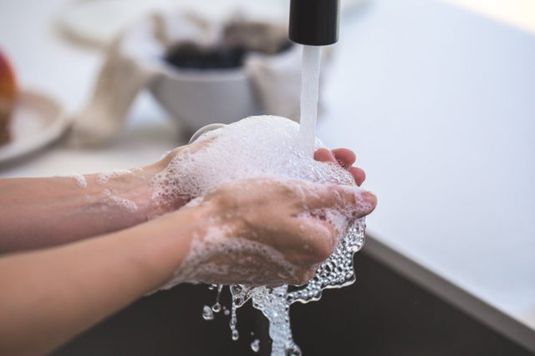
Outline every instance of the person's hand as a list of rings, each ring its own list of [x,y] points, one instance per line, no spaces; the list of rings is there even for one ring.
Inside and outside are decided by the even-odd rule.
[[[336,164],[347,170],[353,177],[356,183],[359,187],[364,181],[366,176],[364,170],[355,166],[356,156],[354,152],[346,148],[341,148],[330,150],[325,148],[321,148],[315,151],[314,159],[327,164]],[[191,155],[205,148],[211,141],[199,141],[183,146],[176,148],[168,153],[160,160],[154,164],[145,168],[146,171],[156,174],[166,169],[173,159],[178,159],[183,155]],[[159,202],[162,211],[170,212],[178,209],[183,206],[196,197],[176,196],[164,202]]]
[[[331,254],[338,240],[350,221],[367,215],[376,207],[375,195],[355,187],[326,184],[318,184],[302,181],[281,181],[269,179],[249,179],[226,184],[193,203],[193,209],[201,209],[206,212],[202,221],[197,222],[199,229],[194,235],[190,251],[177,274],[177,281],[213,283],[223,284],[276,285],[287,283],[298,285],[310,280],[318,265]]]
[[[142,172],[149,175],[152,178],[169,169],[170,165],[173,160],[178,160],[187,155],[192,155],[208,146],[211,141],[207,140],[203,141],[198,141],[182,146],[180,146],[168,152],[159,160],[153,164],[142,168]],[[153,201],[156,205],[159,216],[160,215],[178,210],[190,201],[197,197],[193,196],[186,196],[178,194],[171,194],[163,199],[161,197]],[[171,186],[174,185],[180,186],[180,182],[170,182],[165,182]],[[181,189],[173,189],[178,191]]]
[[[354,152],[346,148],[342,148],[331,150],[325,148],[321,148],[315,151],[314,157],[317,161],[337,164],[348,171],[353,177],[357,185],[361,186],[364,181],[366,176],[364,170],[355,166],[354,165],[356,161],[356,156]]]

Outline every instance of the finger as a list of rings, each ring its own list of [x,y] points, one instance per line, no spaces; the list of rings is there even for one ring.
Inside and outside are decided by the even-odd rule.
[[[324,184],[314,184],[312,185],[303,186],[303,191],[305,198],[305,202],[308,209],[336,209],[348,217],[359,218],[369,214],[374,210],[377,203],[376,196],[367,191],[354,187],[342,185]]]
[[[299,227],[298,235],[301,237],[295,241],[300,241],[300,246],[295,250],[294,255],[296,258],[296,262],[303,266],[315,264],[323,261],[331,255],[335,247],[336,243],[337,231],[329,222],[312,215],[311,215],[297,217],[295,222]]]
[[[369,214],[375,209],[377,202],[377,197],[372,193],[364,190],[348,187],[350,186],[337,186],[334,193],[337,195],[336,203],[340,211],[346,214],[346,216],[354,218],[360,218]]]
[[[353,165],[356,161],[356,156],[354,152],[348,149],[344,148],[338,148],[340,149],[336,149],[332,150],[332,152],[337,161],[343,166],[341,167],[347,168]]]
[[[351,175],[352,175],[355,181],[358,186],[361,186],[362,184],[365,180],[366,176],[365,172],[361,168],[353,167],[349,167],[348,170]]]
[[[330,162],[337,163],[337,161],[335,157],[331,151],[325,148],[321,148],[314,152],[314,159],[321,162]]]
[[[356,156],[351,150],[343,148],[330,151],[324,148],[320,148],[315,152],[314,157],[317,161],[324,162],[336,162],[349,171],[353,177],[357,185],[360,186],[364,181],[366,176],[364,171],[359,168],[350,166],[356,162]]]

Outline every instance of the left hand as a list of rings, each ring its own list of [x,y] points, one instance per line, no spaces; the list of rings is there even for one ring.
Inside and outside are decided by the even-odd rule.
[[[345,148],[341,148],[330,150],[325,148],[321,148],[315,151],[314,157],[317,161],[337,164],[348,171],[353,177],[357,185],[361,186],[365,179],[366,175],[363,169],[354,166],[356,159],[355,153],[349,149]],[[209,141],[200,141],[176,148],[163,157],[163,158],[154,164],[144,169],[155,174],[166,169],[170,162],[174,158],[187,152],[191,154],[203,149]],[[174,211],[180,208],[196,197],[190,197],[178,196],[170,201],[162,202],[156,202],[162,207],[163,211],[168,212]]]
[[[365,179],[366,175],[363,169],[359,168],[354,165],[356,161],[356,156],[354,152],[346,148],[341,148],[337,149],[329,150],[325,148],[321,148],[315,152],[314,157],[317,161],[324,162],[329,162],[337,164],[351,173],[357,185],[361,186]]]

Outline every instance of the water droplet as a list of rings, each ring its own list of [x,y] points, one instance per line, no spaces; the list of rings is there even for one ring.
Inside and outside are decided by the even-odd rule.
[[[232,339],[233,341],[237,341],[239,338],[239,334],[238,330],[234,329],[233,331],[232,329]]]
[[[205,320],[212,320],[214,319],[214,315],[212,310],[213,309],[206,305],[203,307],[202,316]]]
[[[260,341],[259,339],[255,339],[250,345],[252,351],[256,353],[257,352],[260,350]]]
[[[296,287],[289,290],[287,285],[274,288],[262,287],[251,288],[244,285],[230,285],[231,302],[231,310],[219,304],[219,296],[222,286],[218,286],[218,296],[215,304],[211,307],[205,306],[203,310],[203,317],[207,320],[212,320],[214,312],[222,309],[225,315],[230,315],[230,325],[232,340],[236,341],[240,338],[237,328],[237,310],[251,298],[253,307],[261,311],[269,321],[269,334],[272,338],[272,355],[300,356],[302,353],[298,346],[294,343],[291,330],[289,315],[289,308],[295,302],[305,303],[320,300],[323,289],[334,288],[340,288],[352,284],[355,280],[353,264],[353,254],[363,245],[364,235],[364,220],[360,219],[351,225],[333,253],[323,264],[319,266],[315,276],[304,286]],[[259,340],[255,339],[251,344],[251,349],[256,352],[254,348],[259,347]]]
[[[292,342],[286,349],[285,351],[285,355],[288,356],[301,356],[302,354],[301,350],[300,349],[296,344]]]

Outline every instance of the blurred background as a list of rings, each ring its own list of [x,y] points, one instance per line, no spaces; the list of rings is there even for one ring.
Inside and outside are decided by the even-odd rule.
[[[375,345],[360,344],[366,354],[442,354],[453,354],[450,345],[461,338],[466,346],[454,354],[494,354],[521,354],[535,352],[535,60],[535,0],[342,0],[340,43],[325,50],[319,136],[328,146],[353,148],[367,174],[366,187],[379,196],[379,207],[368,220],[369,243],[362,258],[363,271],[353,291],[341,295],[340,304],[361,303],[346,322]],[[154,162],[165,152],[186,142],[192,132],[209,123],[235,121],[248,115],[266,113],[298,118],[300,48],[286,41],[285,34],[290,0],[0,0],[0,177],[65,175],[129,168]],[[62,352],[66,354],[103,353],[111,339],[129,338],[111,331],[138,316],[140,324],[155,307],[150,300],[128,315],[122,315]],[[303,325],[297,339],[307,355],[322,350],[304,340],[314,334]],[[417,337],[392,340],[392,349],[385,348],[392,333],[420,333],[427,329],[429,345]],[[387,333],[380,324],[365,331],[375,317],[398,326]],[[444,334],[471,324],[469,331],[444,339]],[[444,321],[453,314],[452,307],[464,316],[449,324]],[[353,354],[350,341],[339,354]],[[376,307],[375,314],[363,309],[367,302]],[[174,299],[164,293],[161,303],[172,303]],[[502,346],[488,343],[501,337],[505,340]],[[379,293],[391,297],[370,301]],[[384,305],[397,306],[385,315]],[[486,342],[489,352],[479,353]],[[413,312],[398,315],[405,307]],[[493,330],[483,336],[479,330]],[[391,275],[380,273],[386,267]]]

